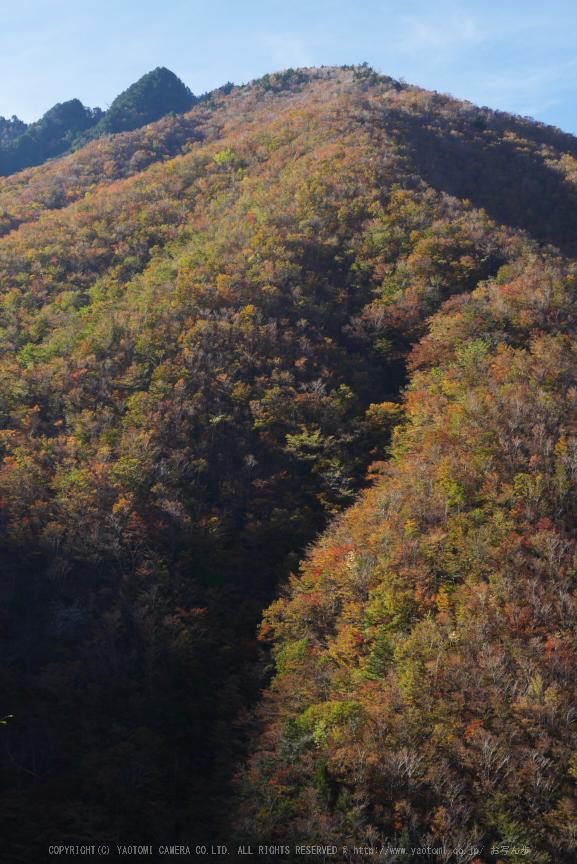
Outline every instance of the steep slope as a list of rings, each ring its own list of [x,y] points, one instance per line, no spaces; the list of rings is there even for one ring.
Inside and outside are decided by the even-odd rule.
[[[309,555],[299,578],[294,578],[287,595],[268,610],[261,635],[276,638],[277,674],[264,711],[269,726],[244,780],[249,814],[243,830],[266,841],[317,842],[376,846],[484,848],[486,854],[465,859],[490,861],[489,848],[524,847],[523,860],[573,862],[577,824],[575,582],[576,514],[575,510],[576,384],[576,265],[541,256],[529,248],[472,293],[447,302],[414,355],[416,369],[405,401],[406,425],[397,432],[390,462],[378,465],[374,486],[328,530]],[[390,860],[421,860],[409,853]]]
[[[3,606],[2,680],[12,720],[6,734],[2,860],[39,860],[56,835],[67,842],[151,842],[204,840],[223,826],[229,776],[244,747],[239,717],[265,680],[255,632],[263,608],[330,517],[351,503],[372,461],[386,456],[411,346],[428,333],[430,317],[453,295],[465,296],[538,251],[516,227],[535,193],[526,177],[527,153],[544,168],[543,220],[527,225],[540,240],[571,248],[576,221],[574,140],[520,118],[490,115],[481,129],[475,107],[399,84],[362,68],[286,72],[242,88],[224,88],[188,113],[112,139],[93,141],[76,154],[4,180],[0,192],[5,232],[0,242],[1,585]],[[407,141],[406,121],[417,126],[473,140],[480,168],[470,177],[470,202],[450,196],[424,181]],[[495,166],[509,165],[506,209],[513,227],[502,227],[472,203]],[[504,207],[494,186],[486,209]],[[505,145],[490,124],[507,129]]]

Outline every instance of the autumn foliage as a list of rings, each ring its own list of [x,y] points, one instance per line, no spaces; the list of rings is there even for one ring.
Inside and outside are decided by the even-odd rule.
[[[189,112],[122,135],[104,136],[67,157],[4,179],[0,186],[0,365],[2,680],[7,709],[2,860],[18,862],[23,835],[40,855],[57,830],[71,843],[179,838],[192,843],[222,831],[231,774],[254,727],[253,756],[239,776],[238,836],[268,840],[380,841],[386,838],[527,842],[534,862],[570,861],[577,833],[574,620],[577,367],[573,342],[575,277],[576,176],[574,138],[523,119],[485,112],[480,124],[475,106],[404,85],[362,68],[288,72],[217,92]],[[463,140],[452,195],[443,188],[451,172],[450,148],[424,156],[419,142],[432,131]],[[266,613],[260,637],[273,648],[277,669],[260,715],[249,711],[267,678],[267,660],[254,635],[262,612],[281,586],[288,586]],[[529,155],[542,173],[543,219],[531,211]],[[507,189],[486,183],[507,166]],[[468,175],[467,146],[477,154]]]

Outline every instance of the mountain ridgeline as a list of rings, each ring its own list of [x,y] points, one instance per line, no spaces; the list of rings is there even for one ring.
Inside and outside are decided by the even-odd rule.
[[[37,122],[27,125],[14,116],[9,120],[0,117],[0,175],[7,176],[28,167],[36,166],[69,150],[83,145],[88,140],[102,134],[130,131],[155,121],[171,112],[184,113],[192,107],[196,98],[176,75],[165,68],[160,67],[143,76],[115,99],[105,113],[99,108],[86,108],[77,98],[55,105]]]
[[[186,112],[187,92],[174,88],[174,113],[153,122],[155,78],[95,120],[82,145],[65,156],[0,179],[0,671],[3,707],[0,854],[3,862],[47,861],[50,844],[228,844],[230,855],[243,843],[327,845],[355,847],[406,848],[387,861],[427,860],[410,848],[466,847],[469,861],[495,862],[491,848],[525,848],[517,859],[542,864],[571,864],[577,843],[576,573],[577,393],[577,140],[557,129],[395,81],[362,66],[293,70],[214,91]],[[6,147],[18,141],[14,117],[2,127]]]

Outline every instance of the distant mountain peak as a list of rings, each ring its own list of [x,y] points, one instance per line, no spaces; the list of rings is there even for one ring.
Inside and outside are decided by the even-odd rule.
[[[10,175],[25,168],[39,165],[47,160],[61,155],[87,137],[92,138],[104,133],[117,133],[133,130],[160,119],[170,112],[183,113],[189,110],[196,100],[189,88],[172,72],[164,67],[159,67],[146,74],[115,98],[107,112],[103,113],[99,108],[89,109],[76,99],[57,104],[47,111],[40,120],[27,126],[15,116],[10,121],[0,117],[0,175]]]
[[[105,115],[95,129],[99,131],[116,132],[130,131],[156,121],[172,111],[176,113],[185,113],[195,104],[195,98],[190,89],[172,72],[164,67],[159,67],[146,74],[115,98]]]

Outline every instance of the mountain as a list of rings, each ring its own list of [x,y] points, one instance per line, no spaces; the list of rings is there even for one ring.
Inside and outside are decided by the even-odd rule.
[[[557,129],[396,82],[365,67],[324,68],[270,74],[244,87],[224,86],[191,109],[117,136],[101,136],[71,154],[0,180],[0,563],[2,703],[5,709],[0,847],[5,862],[41,860],[51,843],[146,844],[180,843],[230,842],[363,844],[526,844],[534,861],[572,861],[575,805],[573,437],[577,140]]]
[[[174,73],[163,67],[159,67],[143,76],[115,99],[97,125],[95,131],[99,132],[118,133],[132,130],[153,122],[171,112],[186,113],[193,106],[195,99],[192,93]]]
[[[15,117],[10,120],[0,117],[0,175],[8,176],[25,168],[41,165],[49,159],[59,156],[73,147],[82,146],[87,140],[105,133],[118,133],[132,130],[157,120],[171,112],[184,113],[192,107],[194,98],[191,92],[173,72],[160,67],[143,76],[115,99],[107,111],[87,108],[77,99],[55,105],[38,121],[27,126]]]
[[[6,135],[9,140],[3,140],[0,146],[0,174],[7,176],[30,166],[40,164],[51,158],[57,157],[70,148],[77,136],[85,132],[99,120],[102,115],[100,109],[91,110],[85,107],[77,98],[53,106],[40,120],[27,126],[22,133],[14,137]],[[22,122],[16,118],[11,125],[17,129]]]

